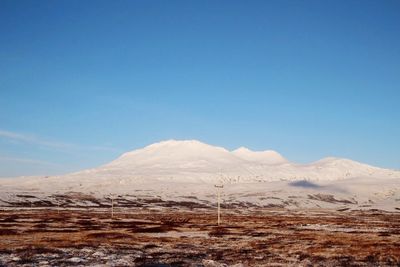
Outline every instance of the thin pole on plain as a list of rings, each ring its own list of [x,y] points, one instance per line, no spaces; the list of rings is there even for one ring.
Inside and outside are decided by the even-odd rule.
[[[60,208],[61,196],[59,191],[57,191],[56,194],[57,209],[57,214],[60,214]]]
[[[215,186],[217,189],[217,222],[219,226],[221,224],[220,207],[220,191],[222,187],[223,189],[223,185],[215,185]]]
[[[113,219],[114,213],[114,199],[112,195],[111,197],[111,219]]]

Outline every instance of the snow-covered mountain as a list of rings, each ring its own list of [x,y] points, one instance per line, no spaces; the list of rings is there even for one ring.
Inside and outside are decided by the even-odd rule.
[[[277,152],[271,150],[263,151],[252,151],[246,148],[242,147],[233,151],[229,151],[221,147],[217,147],[193,140],[182,141],[171,140],[153,144],[141,149],[126,153],[117,159],[101,167],[76,173],[71,176],[84,178],[89,176],[102,177],[113,177],[117,176],[122,179],[150,180],[155,179],[162,181],[215,183],[220,179],[227,183],[291,180],[298,180],[329,181],[360,177],[391,178],[396,176],[400,177],[399,172],[370,166],[346,159],[334,158],[326,158],[310,164],[298,164],[290,162]]]
[[[149,197],[156,196],[175,200],[179,197],[188,196],[204,199],[212,197],[215,184],[224,184],[226,194],[230,195],[231,201],[241,200],[250,203],[263,203],[268,206],[278,198],[280,205],[301,207],[308,206],[320,206],[321,196],[327,194],[347,200],[336,203],[363,203],[368,206],[372,203],[387,203],[391,208],[395,208],[400,198],[400,172],[371,166],[347,159],[335,158],[327,158],[308,164],[299,164],[290,162],[277,152],[269,150],[265,151],[252,151],[243,147],[232,151],[193,140],[178,141],[170,140],[153,144],[144,148],[125,153],[115,160],[102,166],[62,176],[44,177],[29,177],[6,179],[0,179],[0,199],[12,199],[23,191],[31,195],[40,194],[44,196],[64,192],[80,192],[102,196],[110,194],[132,195],[143,194]],[[294,201],[293,198],[303,199],[303,201]],[[328,197],[329,202],[332,198]]]

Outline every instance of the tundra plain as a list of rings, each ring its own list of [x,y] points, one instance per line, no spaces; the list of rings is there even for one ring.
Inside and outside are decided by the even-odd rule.
[[[216,210],[212,208],[195,207],[182,203],[181,207],[150,205],[143,207],[132,207],[115,206],[113,219],[109,207],[94,208],[52,207],[3,207],[0,212],[0,266],[400,266],[400,213],[377,210],[327,210],[321,209],[309,210],[291,210],[275,208],[247,208],[223,209],[221,226],[216,225]]]

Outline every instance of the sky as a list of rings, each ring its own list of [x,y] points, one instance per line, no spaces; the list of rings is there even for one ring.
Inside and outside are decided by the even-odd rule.
[[[232,150],[241,146],[254,150],[274,149],[292,162],[306,163],[330,156],[348,158],[380,167],[400,169],[400,1],[337,0],[317,1],[310,0],[228,1],[166,1],[162,0],[136,1],[67,0],[51,1],[1,0],[0,5],[0,177],[61,174],[98,166],[114,159],[121,154],[162,140],[175,139],[193,139]]]

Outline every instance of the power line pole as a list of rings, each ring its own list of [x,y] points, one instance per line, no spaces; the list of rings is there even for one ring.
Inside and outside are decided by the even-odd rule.
[[[60,212],[60,208],[61,196],[58,190],[56,193],[57,210],[57,213],[59,216]]]
[[[114,199],[112,195],[110,195],[111,201],[111,219],[113,219],[114,213]]]
[[[219,226],[221,222],[220,211],[220,191],[223,187],[223,185],[215,185],[215,186],[217,189],[217,201],[218,205],[217,203],[218,207],[217,212],[218,220],[218,224]]]

